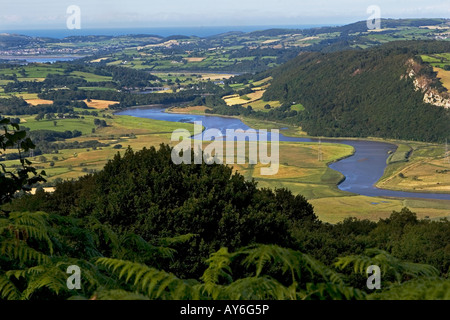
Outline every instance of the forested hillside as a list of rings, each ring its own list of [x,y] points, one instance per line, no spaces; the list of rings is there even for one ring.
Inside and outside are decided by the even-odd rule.
[[[421,65],[418,76],[426,76],[431,79],[436,78],[432,67],[423,63],[417,55],[444,52],[450,52],[450,43],[433,41],[405,42],[396,42],[372,49],[357,51],[346,51],[327,54],[319,53],[304,53],[286,64],[272,71],[273,82],[264,95],[265,100],[280,100],[287,104],[302,103],[306,110],[300,114],[299,120],[302,127],[309,135],[364,137],[370,136],[388,138],[427,141],[445,141],[449,133],[449,111],[443,108],[424,103],[424,93],[420,90],[415,91],[414,78],[409,76],[409,63],[412,59]],[[447,90],[437,81],[433,79],[429,84],[442,92]]]

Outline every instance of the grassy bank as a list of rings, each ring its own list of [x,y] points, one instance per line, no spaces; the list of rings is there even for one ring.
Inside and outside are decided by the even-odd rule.
[[[398,150],[390,158],[390,160],[383,176],[377,184],[377,187],[386,189],[414,192],[450,193],[450,164],[445,157],[445,145],[411,142],[406,145],[401,143]]]

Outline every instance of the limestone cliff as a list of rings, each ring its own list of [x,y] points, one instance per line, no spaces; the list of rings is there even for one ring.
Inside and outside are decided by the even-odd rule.
[[[409,59],[407,62],[408,67],[406,76],[413,79],[414,86],[416,91],[420,91],[424,93],[424,102],[430,104],[448,109],[450,109],[450,94],[446,91],[439,92],[432,84],[438,79],[434,79],[427,75],[420,72],[425,67],[413,59]],[[404,78],[404,76],[401,77]]]

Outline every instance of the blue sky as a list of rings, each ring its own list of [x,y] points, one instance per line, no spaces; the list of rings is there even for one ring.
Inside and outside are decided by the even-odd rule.
[[[382,18],[427,18],[431,17],[450,18],[450,0],[436,0],[432,1],[416,0],[330,0],[326,1],[322,0],[307,1],[299,0],[153,0],[41,0],[0,0],[0,30],[5,30],[65,28],[67,16],[66,9],[71,5],[78,5],[81,10],[82,28],[166,27],[227,26],[266,25],[281,25],[342,24],[366,19],[370,16],[366,11],[369,5],[378,5],[381,9]]]

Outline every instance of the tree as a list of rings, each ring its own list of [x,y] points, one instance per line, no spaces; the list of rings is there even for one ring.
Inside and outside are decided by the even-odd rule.
[[[98,127],[106,127],[107,125],[106,121],[105,120],[101,120],[97,118],[95,118],[94,121],[94,125]]]
[[[82,132],[78,130],[74,130],[73,132],[72,130],[72,136],[73,138],[80,137],[82,134]]]
[[[0,128],[4,133],[0,134],[0,157],[7,148],[17,148],[20,156],[20,168],[15,172],[8,170],[4,164],[0,164],[0,205],[10,202],[17,191],[30,191],[32,185],[39,182],[45,182],[44,176],[46,172],[42,171],[39,174],[36,169],[30,165],[32,164],[29,160],[25,159],[23,155],[35,147],[30,138],[26,138],[26,131],[19,129],[19,125],[11,123],[9,119],[0,119]]]
[[[73,215],[78,217],[93,216],[103,223],[108,223],[113,227],[134,232],[146,239],[192,233],[200,235],[197,240],[178,248],[186,260],[183,264],[175,263],[167,267],[172,271],[176,271],[178,275],[198,275],[202,268],[204,258],[222,246],[234,249],[254,243],[269,243],[286,246],[292,243],[290,229],[294,223],[301,224],[317,220],[311,205],[300,195],[295,196],[286,189],[275,190],[259,189],[254,181],[246,181],[242,175],[233,172],[232,168],[224,165],[175,165],[171,159],[171,147],[162,144],[159,150],[153,147],[136,152],[129,149],[122,155],[118,154],[105,167],[102,171],[86,177],[79,181],[63,182],[49,198],[56,211],[64,215]],[[75,204],[83,203],[82,207]]]

